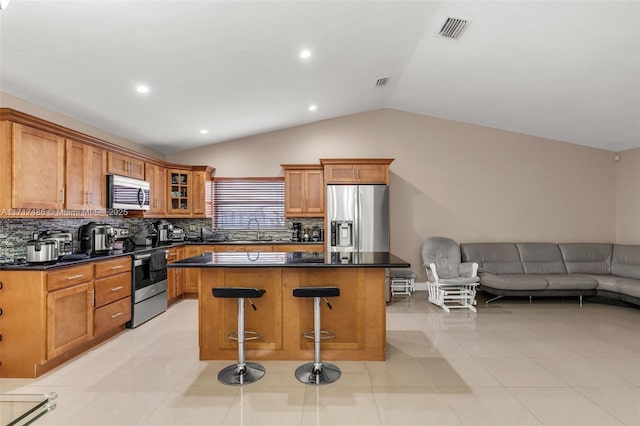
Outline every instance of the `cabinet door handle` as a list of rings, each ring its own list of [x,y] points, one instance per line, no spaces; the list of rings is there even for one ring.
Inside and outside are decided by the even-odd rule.
[[[81,278],[85,275],[81,274],[77,274],[79,275],[73,275],[66,278],[67,280],[71,280],[79,278]]]
[[[63,186],[60,190],[60,195],[61,197],[60,202],[63,203],[64,203],[65,199],[65,189]]]
[[[117,269],[123,268],[125,266],[121,265],[115,265],[117,266],[112,266],[111,268],[112,270]]]
[[[93,192],[89,192],[89,204],[93,205]]]
[[[110,318],[114,319],[119,317],[123,315],[123,312],[119,312],[110,316],[112,317]]]
[[[90,296],[91,306],[95,306],[95,293],[94,289],[91,289],[90,292]]]
[[[123,286],[117,286],[119,287],[111,288],[112,293],[113,292],[115,292],[120,290],[124,288]]]

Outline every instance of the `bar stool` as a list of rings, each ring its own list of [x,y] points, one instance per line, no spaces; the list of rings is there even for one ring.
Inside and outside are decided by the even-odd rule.
[[[325,331],[321,331],[320,300],[322,298],[330,309],[332,309],[331,304],[327,301],[326,297],[336,297],[340,295],[340,290],[336,287],[301,287],[293,290],[293,297],[314,297],[314,331],[303,332],[303,337],[307,338],[314,339],[314,362],[308,362],[298,367],[295,372],[296,377],[301,383],[318,385],[332,383],[339,379],[341,372],[338,367],[330,363],[323,363],[321,360],[321,339],[335,338],[335,334]]]
[[[257,310],[250,298],[260,298],[265,292],[265,290],[255,288],[233,287],[212,288],[213,296],[217,298],[234,298],[238,299],[238,331],[229,334],[229,338],[238,341],[238,363],[227,366],[218,373],[218,380],[222,383],[228,385],[240,385],[252,383],[263,377],[265,373],[265,369],[261,364],[250,362],[246,362],[244,351],[245,341],[261,338],[258,333],[250,331],[245,331],[244,320],[244,301],[246,297],[254,310]]]

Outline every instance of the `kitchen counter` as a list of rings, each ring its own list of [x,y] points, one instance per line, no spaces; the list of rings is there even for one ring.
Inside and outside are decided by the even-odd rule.
[[[322,328],[336,333],[336,339],[322,341],[323,360],[384,360],[386,344],[386,302],[387,268],[410,267],[409,263],[387,252],[360,253],[332,253],[327,257],[322,253],[294,252],[252,252],[248,253],[207,252],[203,254],[172,263],[169,268],[189,268],[197,275],[199,308],[199,347],[201,360],[233,360],[237,358],[237,343],[227,336],[237,328],[237,301],[233,299],[221,299],[213,297],[212,290],[217,287],[249,287],[265,289],[265,295],[252,300],[257,310],[245,309],[245,329],[257,332],[262,338],[246,342],[245,351],[247,360],[313,360],[313,342],[301,336],[304,331],[313,329],[313,299],[293,297],[293,288],[309,286],[337,286],[340,290],[340,296],[330,299],[333,310],[328,310],[323,303]]]
[[[130,256],[134,254],[154,251],[162,248],[167,249],[176,247],[196,245],[201,246],[242,245],[290,245],[317,246],[320,251],[324,248],[324,242],[301,242],[279,241],[258,241],[248,240],[246,241],[226,241],[222,242],[200,241],[180,241],[169,244],[165,244],[157,246],[137,246],[131,251],[116,250],[112,254],[100,256],[91,257],[79,260],[57,261],[42,263],[6,263],[0,264],[0,270],[46,271],[69,266],[79,265],[84,263],[105,260],[123,256]]]
[[[168,265],[169,268],[267,268],[275,267],[314,268],[403,268],[410,267],[409,263],[388,252],[366,252],[362,253],[342,252],[330,253],[330,257],[321,252],[262,252],[240,253],[218,252],[206,252],[201,255],[181,260]]]

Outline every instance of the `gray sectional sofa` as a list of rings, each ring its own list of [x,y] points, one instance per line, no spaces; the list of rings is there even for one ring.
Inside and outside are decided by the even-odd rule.
[[[481,289],[496,296],[581,296],[602,296],[640,306],[640,245],[625,245],[601,243],[469,243],[460,245],[463,262],[478,262]]]

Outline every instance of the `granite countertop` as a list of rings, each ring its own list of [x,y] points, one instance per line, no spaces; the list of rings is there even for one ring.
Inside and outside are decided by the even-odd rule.
[[[186,268],[237,267],[241,268],[252,267],[294,267],[303,268],[316,267],[321,268],[325,267],[388,268],[406,268],[411,267],[409,263],[388,252],[365,252],[361,253],[345,252],[334,252],[327,256],[321,252],[252,252],[248,253],[212,252],[206,252],[201,255],[185,259],[169,264],[167,268]]]
[[[8,263],[0,264],[0,270],[6,270],[45,271],[64,267],[81,265],[85,263],[106,260],[124,256],[130,256],[141,253],[150,252],[160,249],[166,249],[188,245],[197,245],[201,246],[214,245],[275,245],[279,244],[294,245],[317,245],[321,250],[325,242],[302,242],[280,241],[250,241],[226,241],[222,242],[202,241],[177,241],[170,244],[164,244],[156,247],[148,246],[137,246],[131,251],[126,252],[121,250],[112,252],[112,254],[85,258],[86,259],[63,261],[56,261],[44,263]]]

